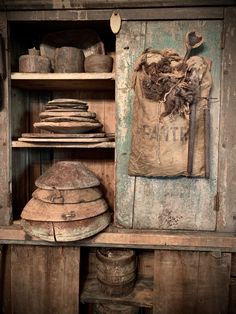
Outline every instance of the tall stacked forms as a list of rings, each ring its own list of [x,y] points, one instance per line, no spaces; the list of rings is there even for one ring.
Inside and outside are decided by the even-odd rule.
[[[33,193],[31,198],[24,208],[21,215],[23,228],[27,234],[41,238],[41,239],[53,242],[76,241],[94,235],[108,226],[110,222],[110,214],[108,211],[108,206],[106,202],[103,198],[99,180],[95,175],[80,162],[74,161],[61,161],[56,163],[51,167],[36,180],[35,184],[37,188]]]

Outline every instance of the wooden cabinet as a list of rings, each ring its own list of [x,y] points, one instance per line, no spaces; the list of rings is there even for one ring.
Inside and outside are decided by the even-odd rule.
[[[5,0],[0,12],[0,31],[5,41],[6,59],[8,66],[8,76],[4,83],[4,101],[0,111],[0,278],[4,288],[0,293],[6,313],[79,313],[90,313],[90,304],[98,302],[116,302],[139,305],[144,313],[166,314],[171,313],[227,313],[229,306],[234,312],[235,294],[235,253],[236,249],[235,226],[235,173],[234,158],[235,140],[234,124],[236,113],[234,76],[235,72],[235,4],[230,0],[200,7],[203,3],[181,1],[181,5],[171,1],[165,4],[156,1],[140,2],[117,2],[122,21],[121,31],[115,36],[110,31],[109,20],[114,8],[114,2],[108,1],[101,7],[101,1],[84,1],[81,8],[73,1],[60,1],[32,2],[33,8],[23,1],[18,4],[19,12],[10,1]],[[206,42],[204,53],[213,60],[214,87],[211,96],[212,123],[211,144],[211,180],[177,179],[151,179],[128,177],[127,170],[130,142],[130,129],[132,113],[132,91],[130,87],[130,77],[135,60],[145,47],[163,48],[173,46],[183,55],[184,49],[183,37],[188,28],[196,28],[202,32]],[[115,222],[123,228],[111,227],[91,238],[69,244],[61,243],[52,244],[27,236],[20,227],[17,221],[24,206],[33,193],[35,179],[57,160],[81,160],[100,178],[106,200],[115,212]],[[116,53],[116,72],[104,74],[19,73],[17,67],[18,58],[30,48],[37,46],[45,33],[51,31],[84,27],[91,27],[97,30],[109,52]],[[39,113],[48,100],[57,97],[79,98],[88,101],[90,110],[97,112],[106,133],[116,133],[116,144],[111,142],[97,145],[83,145],[76,143],[24,143],[16,140],[25,132],[34,132],[33,123],[39,119]],[[114,300],[99,293],[95,276],[94,256],[96,247],[133,247],[139,256],[138,281],[135,292],[130,296]]]

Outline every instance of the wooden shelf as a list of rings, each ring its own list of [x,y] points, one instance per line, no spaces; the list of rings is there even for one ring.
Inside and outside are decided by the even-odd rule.
[[[85,144],[69,142],[65,143],[32,143],[17,141],[12,141],[12,148],[87,148],[85,149],[92,148],[115,148],[115,142],[91,143],[89,143]]]
[[[113,90],[115,87],[115,73],[21,73],[15,72],[11,74],[11,82],[12,86],[24,89],[45,90],[73,90],[77,89],[88,90]]]
[[[85,282],[80,298],[81,302],[94,303],[120,303],[128,305],[132,305],[140,307],[152,308],[153,298],[153,283],[151,279],[143,278],[138,278],[135,285],[134,289],[129,295],[120,297],[116,297],[106,296],[101,290],[97,278],[88,278]]]
[[[100,247],[106,246],[113,247],[125,247],[145,249],[178,250],[203,251],[209,251],[236,252],[236,237],[234,233],[209,232],[179,231],[160,231],[121,229],[111,226],[104,231],[92,237],[80,241],[63,243],[50,243],[39,239],[35,237],[31,237],[26,234],[18,223],[11,226],[0,226],[0,244],[8,244],[15,243],[20,244],[60,246],[66,245],[73,246]]]

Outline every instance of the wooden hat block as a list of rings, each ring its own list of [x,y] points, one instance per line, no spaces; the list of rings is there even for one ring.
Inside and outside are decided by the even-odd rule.
[[[21,215],[23,228],[27,234],[41,238],[41,239],[54,242],[59,241],[74,241],[82,239],[95,234],[109,225],[110,219],[110,215],[106,201],[102,197],[102,193],[99,188],[100,183],[96,176],[80,162],[72,161],[63,161],[56,163],[37,179],[35,183],[38,188],[32,193],[33,198],[27,203],[23,210]]]
[[[51,190],[55,189],[62,190],[71,190],[88,188],[98,186],[100,185],[100,183],[96,176],[80,162],[74,161],[61,161],[56,163],[50,168],[41,175],[35,182],[35,184],[38,188]]]

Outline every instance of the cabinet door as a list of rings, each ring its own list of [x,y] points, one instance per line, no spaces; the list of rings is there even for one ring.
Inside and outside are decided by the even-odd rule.
[[[217,191],[217,176],[219,128],[220,89],[221,67],[221,43],[222,21],[218,20],[179,20],[177,21],[127,21],[122,24],[122,28],[117,38],[117,77],[116,87],[117,113],[117,151],[116,155],[117,167],[116,198],[116,223],[129,228],[168,229],[207,230],[215,230],[216,224],[215,198]],[[131,75],[135,61],[145,48],[152,47],[157,49],[174,48],[181,56],[185,54],[184,38],[186,33],[192,30],[196,30],[202,33],[205,41],[204,48],[200,51],[200,55],[212,58],[212,67],[213,85],[210,102],[210,121],[211,125],[210,136],[210,179],[184,178],[157,178],[133,177],[127,176],[131,139],[132,107],[134,94],[131,88]]]

